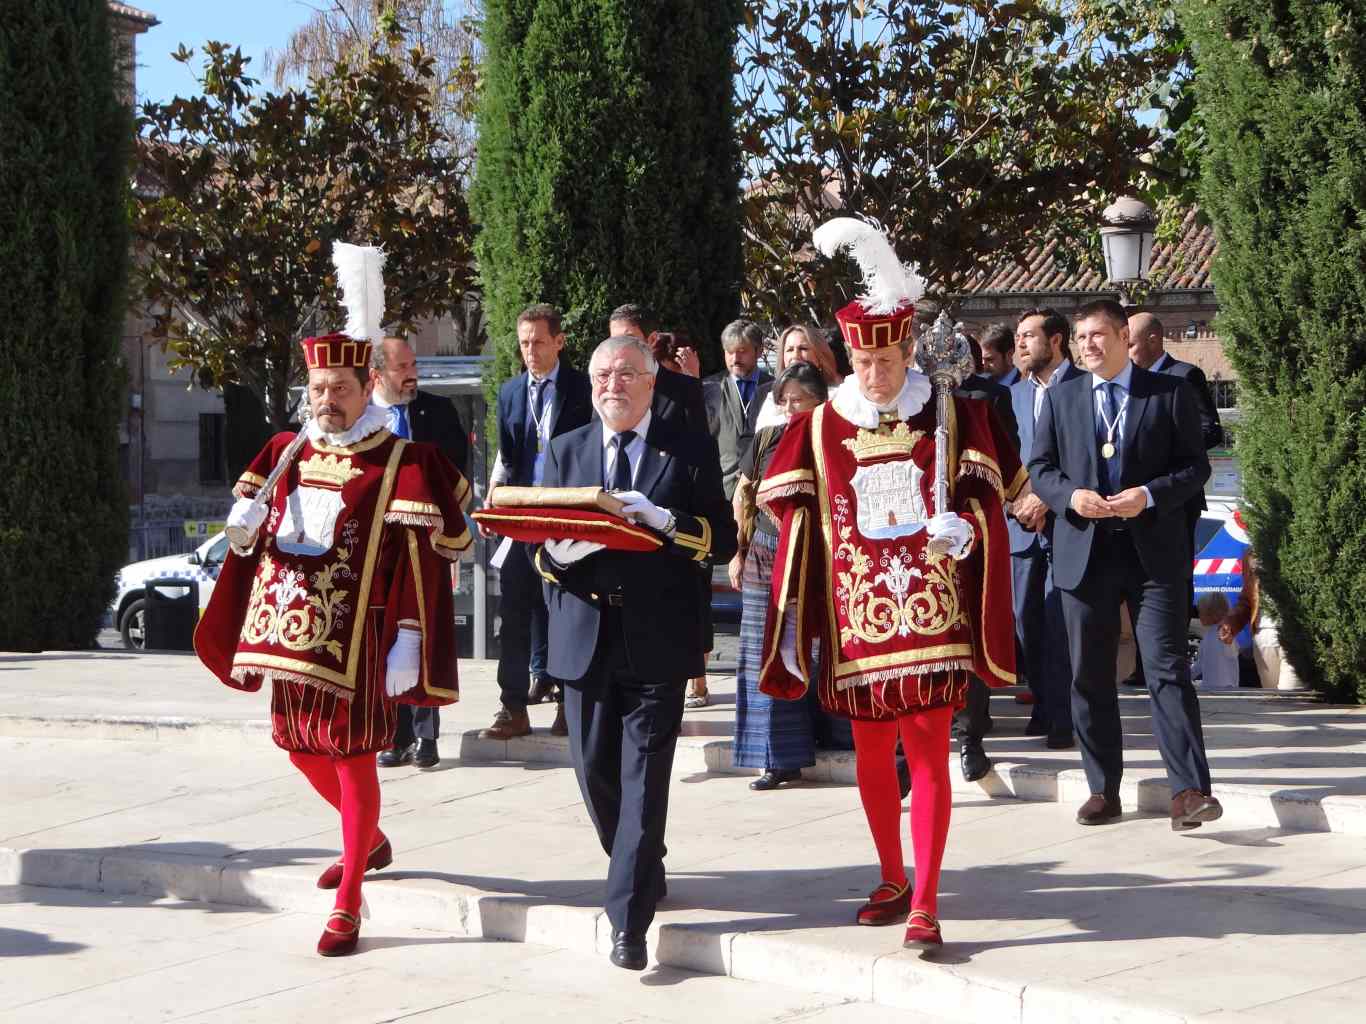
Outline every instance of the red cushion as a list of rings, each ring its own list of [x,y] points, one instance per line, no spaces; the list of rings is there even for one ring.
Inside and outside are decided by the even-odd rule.
[[[644,552],[657,550],[664,543],[660,536],[644,527],[635,525],[603,511],[546,507],[493,507],[471,513],[477,522],[499,534],[518,540],[539,543],[554,539],[594,540],[613,550]]]

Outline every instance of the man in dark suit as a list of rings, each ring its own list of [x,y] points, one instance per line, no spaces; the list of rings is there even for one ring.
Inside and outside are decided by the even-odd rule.
[[[464,475],[468,474],[469,436],[452,401],[446,397],[420,391],[418,387],[416,354],[406,340],[392,335],[373,348],[369,378],[373,381],[372,403],[388,410],[388,428],[397,436],[434,444]],[[379,754],[377,762],[380,767],[394,767],[409,763],[425,769],[438,765],[439,708],[400,705],[393,745]]]
[[[1014,364],[1015,340],[1015,331],[1006,323],[992,323],[984,330],[981,341],[982,359],[982,371],[1003,386],[1009,388],[1021,379],[1021,372]]]
[[[1199,408],[1204,448],[1208,451],[1223,444],[1223,430],[1210,386],[1202,370],[1195,365],[1174,359],[1165,349],[1165,332],[1161,322],[1154,314],[1143,312],[1129,317],[1130,340],[1129,345],[1130,360],[1138,367],[1178,377],[1188,382],[1193,389]],[[1203,492],[1187,507],[1187,518],[1193,538],[1201,513],[1207,508]],[[1141,659],[1136,659],[1134,672],[1124,680],[1125,685],[1144,686],[1145,681]],[[1131,620],[1137,610],[1130,606]]]
[[[710,438],[652,416],[655,363],[648,346],[633,337],[612,337],[597,347],[590,364],[594,406],[601,419],[552,441],[546,463],[545,486],[606,486],[627,501],[626,515],[664,537],[663,547],[647,554],[616,551],[587,540],[549,541],[538,550],[537,564],[547,581],[550,672],[563,682],[573,764],[591,818],[610,861],[605,908],[613,929],[612,963],[636,971],[646,966],[645,933],[665,892],[664,839],[671,767],[681,724],[685,681],[703,666],[703,599],[696,582],[696,566],[728,561],[737,549],[735,520],[721,488],[715,444]]]
[[[1025,674],[1035,700],[1026,735],[1044,735],[1049,749],[1067,749],[1074,745],[1070,705],[1071,673],[1067,651],[1067,636],[1061,609],[1061,596],[1054,588],[1051,539],[1053,515],[1038,496],[1028,491],[1013,501],[1007,521],[1010,535],[1017,640],[1024,659]],[[1026,367],[1026,378],[1009,388],[1020,433],[1022,459],[1027,462],[1033,450],[1036,422],[1048,389],[1082,374],[1067,357],[1071,326],[1066,317],[1050,307],[1025,310],[1016,326],[1016,343]]]
[[[723,487],[728,500],[732,499],[738,480],[740,462],[752,443],[758,414],[772,387],[773,376],[759,366],[759,357],[763,348],[763,334],[758,324],[739,318],[723,328],[721,339],[726,369],[703,380],[708,432],[717,440],[723,478]]]
[[[535,304],[520,312],[517,322],[519,352],[527,370],[501,385],[497,406],[499,453],[490,481],[490,492],[499,485],[534,486],[543,483],[544,463],[550,441],[591,421],[591,390],[587,375],[564,364],[560,357],[565,340],[560,312],[552,305]],[[490,727],[480,733],[484,738],[507,740],[532,732],[527,709],[529,703],[539,703],[554,691],[553,677],[548,670],[547,612],[540,577],[533,567],[531,545],[505,540],[507,547],[500,571],[500,653],[498,671],[501,705]],[[551,726],[551,735],[566,735],[562,703]]]
[[[698,359],[696,352],[689,348],[678,351],[680,363],[691,372],[676,372],[663,367],[657,369],[652,411],[653,415],[661,420],[685,424],[689,429],[706,432],[708,427],[702,381],[697,377]],[[645,343],[654,328],[652,321],[642,305],[627,303],[616,308],[609,317],[609,336],[633,336]]]
[[[1196,693],[1190,679],[1186,645],[1192,565],[1191,539],[1185,516],[1186,504],[1198,495],[1211,470],[1202,443],[1197,406],[1192,390],[1177,378],[1136,368],[1128,359],[1128,318],[1119,303],[1102,299],[1079,308],[1076,323],[1081,362],[1090,372],[1045,390],[1029,469],[1034,491],[1053,513],[1054,582],[1061,591],[1073,673],[1072,712],[1091,795],[1078,812],[1079,823],[1098,826],[1121,816],[1122,734],[1115,677],[1120,605],[1131,596],[1138,609],[1134,631],[1152,699],[1153,726],[1171,787],[1171,828],[1181,831],[1221,817],[1222,807],[1213,797]]]

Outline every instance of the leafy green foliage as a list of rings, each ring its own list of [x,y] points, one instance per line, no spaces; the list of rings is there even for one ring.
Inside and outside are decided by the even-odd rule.
[[[952,294],[979,272],[1024,252],[1045,233],[1067,240],[1057,258],[1078,261],[1090,258],[1100,209],[1132,186],[1154,191],[1176,179],[1181,163],[1167,159],[1166,142],[1189,117],[1184,44],[1165,0],[966,0],[805,0],[795,3],[748,0],[739,47],[739,129],[748,183],[744,204],[747,309],[780,325],[801,318],[821,323],[848,295],[851,276],[842,265],[817,259],[809,244],[812,227],[837,212],[873,217],[887,229],[903,259],[917,263],[933,291]]]
[[[1220,301],[1219,332],[1238,371],[1243,421],[1237,436],[1247,515],[1260,562],[1262,586],[1274,603],[1284,650],[1300,676],[1334,697],[1366,700],[1366,619],[1366,515],[1366,260],[1366,4],[1299,0],[1270,5],[1241,0],[1183,3],[1182,19],[1197,54],[1196,86],[1207,143],[1200,199],[1217,230],[1220,249],[1212,274]]]
[[[481,36],[485,56],[478,122],[479,154],[471,201],[481,228],[476,247],[495,358],[491,386],[521,369],[514,330],[517,313],[532,302],[552,302],[566,313],[570,360],[581,367],[591,346],[606,336],[608,313],[622,302],[641,302],[668,328],[687,328],[709,366],[719,362],[719,330],[738,313],[741,267],[738,200],[739,163],[732,95],[732,57],[740,0],[487,0]]]
[[[8,8],[0,22],[0,196],[0,315],[4,340],[0,350],[0,581],[0,650],[91,647],[113,590],[113,579],[127,551],[127,502],[118,467],[117,432],[123,390],[120,363],[128,240],[125,204],[130,116],[120,101],[106,0],[34,0]]]
[[[190,367],[209,385],[243,384],[260,397],[277,427],[288,421],[288,387],[301,378],[300,336],[337,329],[341,319],[330,250],[335,240],[385,247],[387,319],[403,327],[420,317],[439,316],[461,301],[472,276],[469,221],[457,164],[432,107],[432,59],[417,48],[397,57],[376,45],[356,64],[344,60],[303,89],[259,93],[240,51],[212,41],[206,45],[200,94],[142,108],[139,165],[145,186],[135,196],[133,225],[138,243],[135,277],[141,298],[156,317],[156,330],[176,355],[172,365]],[[188,64],[194,53],[182,47],[176,58]]]

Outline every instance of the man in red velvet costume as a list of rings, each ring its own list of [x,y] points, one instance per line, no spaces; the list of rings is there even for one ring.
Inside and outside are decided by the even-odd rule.
[[[392,862],[391,844],[378,827],[380,799],[375,754],[393,744],[397,702],[436,707],[458,700],[453,608],[448,565],[471,541],[462,510],[469,484],[434,446],[399,439],[387,429],[387,411],[370,404],[370,342],[336,334],[304,340],[312,420],[306,425],[307,439],[269,494],[254,502],[294,435],[276,435],[240,477],[228,526],[244,530],[250,542],[232,547],[194,640],[200,659],[227,685],[249,691],[271,684],[273,738],[321,796],[341,813],[343,858],[324,872],[317,885],[338,892],[317,949],[324,956],[354,952],[359,937],[362,876]]]
[[[836,313],[854,369],[828,403],[791,419],[758,490],[758,505],[781,526],[759,688],[774,697],[799,699],[812,679],[811,642],[821,642],[821,677],[815,681],[823,709],[852,719],[858,787],[881,864],[881,881],[856,917],[861,925],[907,924],[905,947],[927,949],[943,943],[937,916],[937,888],[951,809],[948,758],[952,711],[962,703],[970,672],[996,687],[1015,682],[1009,546],[1002,506],[1027,480],[1012,445],[985,402],[953,397],[946,423],[948,509],[934,508],[936,408],[930,380],[913,368],[912,316],[922,285],[897,259],[882,234],[864,223],[840,217],[815,232],[816,246],[828,255],[848,245],[864,271],[870,291]],[[914,892],[907,881],[899,831],[901,802],[893,755],[899,735],[912,772],[911,829],[915,863]]]

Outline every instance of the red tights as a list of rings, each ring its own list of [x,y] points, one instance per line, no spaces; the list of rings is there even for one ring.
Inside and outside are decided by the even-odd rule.
[[[899,733],[912,778],[910,824],[915,866],[915,885],[910,906],[937,916],[937,894],[940,871],[945,850],[952,803],[948,766],[952,707],[944,706],[883,722],[852,721],[857,779],[861,799],[879,858],[883,880],[899,885],[907,882],[899,829],[901,802],[895,766],[895,745]]]
[[[380,796],[375,753],[369,753],[346,758],[334,758],[324,755],[290,752],[290,759],[325,800],[341,813],[343,846],[343,877],[337,892],[334,908],[358,915],[361,904],[361,884],[370,852],[383,839],[379,828]]]

